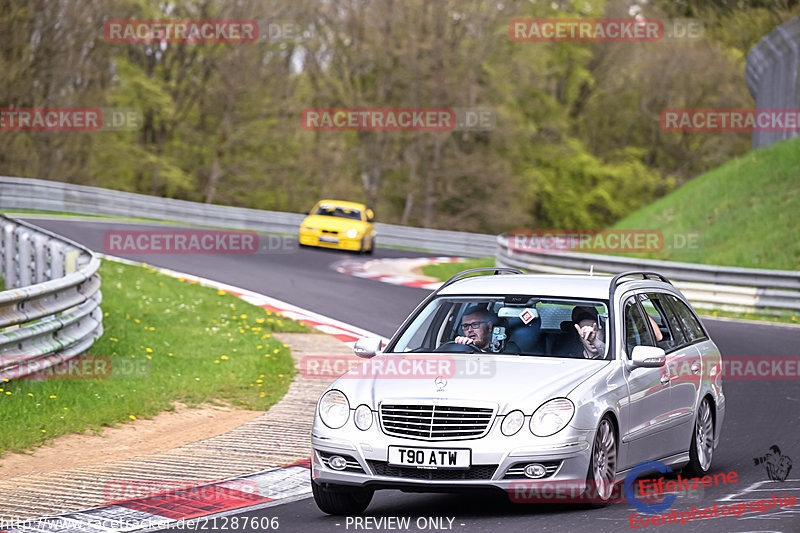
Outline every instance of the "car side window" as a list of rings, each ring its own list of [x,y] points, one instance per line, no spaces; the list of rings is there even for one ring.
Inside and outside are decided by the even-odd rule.
[[[651,335],[634,297],[630,297],[625,301],[624,308],[624,314],[626,351],[628,358],[630,358],[634,347],[642,345],[645,346],[655,346]]]
[[[674,318],[673,314],[667,312],[668,305],[661,300],[661,295],[657,293],[648,293],[640,296],[643,308],[650,317],[655,325],[659,331],[656,335],[660,332],[661,340],[657,341],[658,346],[667,351],[668,351],[685,344],[685,338],[679,326],[669,321],[670,316]]]
[[[680,323],[689,339],[687,340],[690,342],[705,338],[706,335],[698,320],[693,313],[683,301],[672,295],[664,295],[670,303],[677,316]]]

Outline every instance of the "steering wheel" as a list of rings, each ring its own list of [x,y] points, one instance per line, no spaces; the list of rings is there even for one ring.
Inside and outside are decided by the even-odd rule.
[[[489,353],[473,344],[463,344],[452,341],[447,341],[432,351],[437,352],[469,353]]]

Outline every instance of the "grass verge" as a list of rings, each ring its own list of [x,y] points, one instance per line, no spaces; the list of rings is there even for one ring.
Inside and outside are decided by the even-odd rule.
[[[265,410],[281,399],[286,392],[295,372],[289,348],[271,335],[275,332],[310,332],[306,326],[247,303],[233,295],[163,275],[153,269],[104,261],[101,267],[105,334],[92,346],[93,363],[77,372],[54,373],[45,379],[20,379],[0,384],[0,452],[27,450],[59,435],[94,431],[138,418],[149,418],[160,412],[173,410],[175,401],[194,407],[203,404],[225,404],[246,409]],[[97,361],[105,361],[110,372],[98,372]]]
[[[454,275],[465,270],[474,268],[491,267],[495,267],[495,258],[491,257],[471,259],[462,262],[448,263],[436,263],[423,266],[422,269],[423,274],[433,277],[441,281],[445,281]],[[477,274],[481,276],[486,274]]]
[[[800,188],[796,186],[800,171],[800,137],[750,152],[696,178],[670,194],[630,215],[615,225],[614,229],[658,229],[664,234],[664,247],[660,252],[652,254],[631,254],[638,257],[706,264],[773,269],[800,270],[800,217],[796,216],[800,209]],[[689,239],[693,234],[697,239]]]

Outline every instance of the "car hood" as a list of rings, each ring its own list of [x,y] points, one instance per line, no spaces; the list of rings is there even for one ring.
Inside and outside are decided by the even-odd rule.
[[[576,386],[608,365],[611,361],[544,357],[468,354],[444,355],[399,354],[377,356],[355,367],[330,386],[346,393],[352,408],[364,403],[376,410],[382,400],[431,400],[485,402],[496,404],[501,415],[515,409],[521,409],[528,415],[550,398],[567,396]],[[424,363],[432,359],[436,364]]]
[[[303,220],[302,225],[317,228],[333,229],[334,230],[345,231],[352,228],[357,228],[363,226],[364,222],[360,220],[347,219],[343,218],[317,215],[310,215]]]

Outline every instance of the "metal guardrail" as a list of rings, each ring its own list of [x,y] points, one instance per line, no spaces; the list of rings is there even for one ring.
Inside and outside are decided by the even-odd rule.
[[[34,374],[85,352],[103,332],[99,267],[101,262],[89,250],[76,243],[33,225],[0,215],[0,263],[5,290],[0,293],[0,379],[12,379]]]
[[[86,214],[122,216],[174,221],[216,227],[225,227],[296,236],[305,214],[270,211],[193,202],[38,179],[0,176],[0,209],[27,209]],[[491,235],[410,227],[380,223],[376,223],[377,243],[385,245],[418,248],[437,252],[472,257],[488,256],[493,254],[495,236]]]
[[[594,273],[615,274],[622,271],[637,270],[655,271],[669,278],[696,307],[741,312],[759,312],[778,315],[783,311],[800,311],[800,272],[718,266],[581,253],[540,253],[510,249],[507,236],[501,235],[496,237],[496,261],[498,266],[522,268],[532,272],[555,273],[588,273],[591,269]]]

